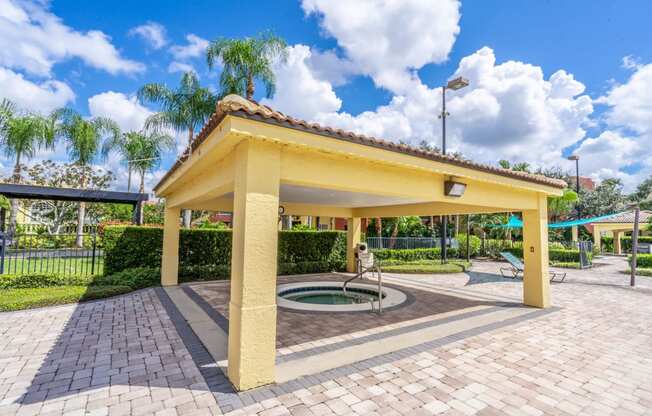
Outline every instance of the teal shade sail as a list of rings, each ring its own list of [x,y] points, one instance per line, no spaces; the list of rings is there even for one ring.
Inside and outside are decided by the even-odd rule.
[[[578,219],[549,224],[549,228],[556,229],[561,228],[565,228],[582,225],[589,224],[598,221],[613,217],[622,213],[614,213],[612,214],[582,219]],[[521,219],[514,215],[511,215],[507,223],[499,225],[497,226],[504,228],[523,228],[523,223]]]

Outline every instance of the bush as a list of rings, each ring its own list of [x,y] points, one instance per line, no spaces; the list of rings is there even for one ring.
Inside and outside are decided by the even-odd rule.
[[[652,268],[652,254],[638,254],[637,257],[637,267],[646,268]],[[630,265],[631,263],[631,254],[628,259],[629,263]]]
[[[477,236],[471,235],[469,242],[471,257],[477,256],[480,252],[481,243],[481,239]],[[466,248],[466,244],[467,238],[466,234],[458,234],[457,238],[459,245],[459,253],[461,257],[465,258],[467,257]]]
[[[553,262],[566,263],[580,263],[580,254],[579,250],[557,249],[549,249],[549,261]],[[513,248],[503,250],[514,254],[516,257],[523,258],[523,251],[522,247],[520,248]],[[589,260],[592,259],[593,253],[587,253]]]
[[[278,274],[314,273],[345,270],[346,260],[346,234],[338,231],[280,231],[278,241]],[[232,232],[228,230],[204,229],[180,229],[179,255],[180,279],[207,280],[228,277],[230,272]],[[162,228],[129,226],[106,226],[103,231],[103,241],[105,257],[105,274],[111,275],[126,269],[139,268],[159,269],[161,263],[162,249]]]
[[[81,286],[89,284],[93,277],[89,276],[74,276],[76,275],[67,276],[49,273],[35,273],[33,274],[26,274],[14,275],[8,274],[0,275],[0,289],[36,288],[43,288],[76,285]]]
[[[94,286],[106,286],[110,285],[121,286],[127,286],[134,290],[159,285],[160,283],[160,269],[154,268],[146,268],[134,268],[126,269],[116,273],[95,278],[91,284]]]

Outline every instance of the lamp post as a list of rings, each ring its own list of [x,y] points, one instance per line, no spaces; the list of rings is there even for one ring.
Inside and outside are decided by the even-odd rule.
[[[579,172],[579,156],[575,154],[574,154],[568,157],[569,162],[570,161],[575,161],[576,169],[576,192],[579,198],[580,189]],[[579,204],[578,202],[577,208],[576,206],[578,219],[582,218],[581,217],[581,213]]]
[[[635,279],[637,264],[638,239],[639,229],[640,206],[637,204],[633,205],[634,211],[634,226],[632,234],[632,256],[630,268],[631,269],[630,280],[630,286],[635,286]]]
[[[455,91],[465,87],[469,85],[469,81],[463,77],[459,77],[448,81],[446,85],[442,86],[442,110],[439,116],[442,121],[442,154],[446,156],[446,118],[450,115],[446,110],[446,90],[449,89]],[[447,262],[447,223],[448,219],[446,215],[442,215],[441,238],[441,260],[442,264]]]

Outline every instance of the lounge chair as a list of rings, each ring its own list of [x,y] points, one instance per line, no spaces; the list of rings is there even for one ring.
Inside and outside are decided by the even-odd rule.
[[[510,265],[510,267],[501,267],[500,270],[501,275],[506,278],[510,278],[514,279],[518,278],[522,278],[524,270],[524,265],[522,261],[511,253],[509,252],[500,252],[501,257],[503,257]],[[550,281],[555,282],[557,278],[559,283],[563,282],[566,276],[566,272],[558,272],[550,271]]]

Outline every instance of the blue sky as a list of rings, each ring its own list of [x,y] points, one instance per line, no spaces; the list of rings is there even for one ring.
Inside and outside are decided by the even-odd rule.
[[[652,44],[649,30],[652,2],[631,0],[625,5],[611,1],[506,1],[494,2],[445,0],[373,1],[348,2],[317,0],[261,2],[207,2],[140,1],[128,6],[118,1],[93,2],[57,1],[46,3],[0,0],[0,54],[0,96],[8,97],[25,107],[44,112],[61,105],[71,106],[86,115],[111,115],[126,129],[134,129],[155,108],[135,102],[134,93],[146,82],[163,82],[174,86],[181,75],[170,67],[194,68],[204,84],[216,88],[219,69],[208,71],[203,53],[204,42],[220,37],[252,36],[269,29],[286,39],[290,47],[290,62],[276,66],[279,94],[267,103],[296,116],[393,140],[441,142],[436,116],[441,98],[437,87],[456,74],[471,78],[471,87],[450,95],[451,146],[468,157],[492,164],[501,158],[524,161],[537,165],[571,167],[562,157],[575,150],[580,154],[584,173],[598,179],[620,177],[629,190],[652,173],[652,151],[647,144],[652,138]],[[116,160],[97,161],[119,174],[115,188],[124,187],[124,168]],[[150,187],[175,158],[171,153],[147,180]],[[65,159],[65,148],[39,156]],[[11,160],[2,160],[3,167],[11,166]]]

